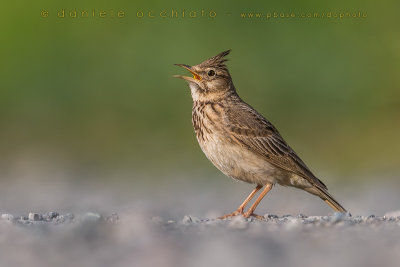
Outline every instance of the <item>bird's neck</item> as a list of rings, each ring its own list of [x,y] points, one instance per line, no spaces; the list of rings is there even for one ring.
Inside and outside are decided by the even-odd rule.
[[[203,91],[196,86],[194,85],[190,85],[191,93],[193,101],[194,102],[218,102],[224,99],[226,99],[232,97],[238,97],[238,96],[234,87],[232,86],[231,88],[224,90]]]

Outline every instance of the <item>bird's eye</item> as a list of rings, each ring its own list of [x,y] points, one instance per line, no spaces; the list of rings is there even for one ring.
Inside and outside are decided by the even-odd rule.
[[[215,71],[213,70],[209,70],[208,72],[208,76],[215,76]]]

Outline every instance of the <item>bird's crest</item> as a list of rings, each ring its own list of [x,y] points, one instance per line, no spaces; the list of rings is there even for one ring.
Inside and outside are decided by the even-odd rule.
[[[198,66],[203,67],[209,66],[222,68],[226,68],[226,65],[223,63],[229,60],[224,58],[224,57],[228,55],[231,51],[230,49],[225,51],[224,51],[213,57],[206,60],[198,65]]]

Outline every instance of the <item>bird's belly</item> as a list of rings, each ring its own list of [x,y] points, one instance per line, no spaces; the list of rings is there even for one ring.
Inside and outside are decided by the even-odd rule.
[[[266,159],[259,155],[246,149],[227,137],[218,135],[214,135],[205,140],[198,140],[201,148],[209,160],[222,172],[226,175],[238,180],[250,183],[264,185],[268,183],[275,184],[276,182],[284,184],[286,180],[290,179],[291,174],[269,163]]]

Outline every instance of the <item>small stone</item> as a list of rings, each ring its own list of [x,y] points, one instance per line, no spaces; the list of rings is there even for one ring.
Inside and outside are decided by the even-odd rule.
[[[320,220],[325,222],[329,222],[330,220],[329,216],[322,216],[321,215]]]
[[[186,214],[182,220],[183,225],[184,224],[188,224],[192,223],[192,218],[189,216],[187,215]]]
[[[43,214],[43,220],[49,222],[53,221],[58,215],[59,217],[59,213],[58,212],[50,211],[51,212],[47,212],[44,216]]]
[[[187,224],[185,225],[189,224],[196,223],[200,222],[200,219],[197,218],[192,216],[186,215],[185,215],[181,222],[183,224]]]
[[[32,213],[32,212],[28,214],[28,219],[31,221],[39,221],[43,219],[42,215],[37,213]]]
[[[307,216],[303,214],[298,214],[297,217],[298,218],[304,219],[308,217]]]
[[[247,218],[246,219],[247,222],[251,222],[255,221],[255,217],[251,216]]]
[[[55,223],[59,224],[60,223],[64,223],[65,222],[65,218],[64,215],[61,215],[57,216],[54,220]]]
[[[281,223],[283,223],[287,222],[289,217],[281,216],[283,217],[278,218],[278,220],[277,221]]]
[[[400,217],[400,210],[396,210],[398,211],[393,211],[385,213],[384,216],[384,217],[389,218],[395,218]]]
[[[309,216],[305,221],[308,223],[315,223],[319,221],[320,221],[320,216]]]
[[[278,219],[279,217],[279,216],[271,214],[265,214],[264,217],[268,219]]]
[[[66,213],[65,215],[59,215],[52,220],[56,223],[71,223],[74,219],[75,218],[74,214],[70,213]]]
[[[363,222],[364,220],[362,216],[360,215],[358,215],[354,217],[352,221],[353,222],[358,224]]]
[[[59,213],[57,212],[52,211],[47,213],[47,217],[50,219],[53,219],[59,216]]]
[[[116,223],[119,219],[119,217],[117,213],[112,213],[112,214],[106,217],[106,222],[111,223]]]
[[[14,216],[10,214],[2,214],[1,217],[2,220],[11,221],[15,220],[14,219]]]

